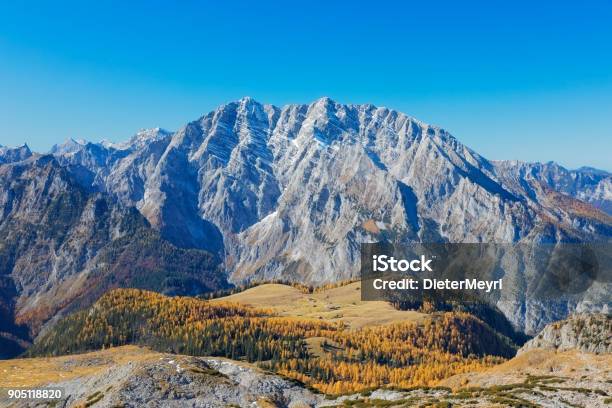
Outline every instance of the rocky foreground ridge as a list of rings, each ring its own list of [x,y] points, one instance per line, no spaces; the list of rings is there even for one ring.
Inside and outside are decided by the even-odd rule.
[[[519,351],[519,353],[525,352],[534,349],[548,349],[560,351],[575,349],[585,352],[592,353],[612,353],[612,316],[608,314],[574,314],[565,320],[547,325],[541,332],[523,346]]]

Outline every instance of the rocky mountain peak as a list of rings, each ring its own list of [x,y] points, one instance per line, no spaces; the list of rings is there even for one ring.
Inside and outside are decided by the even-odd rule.
[[[26,159],[32,156],[32,152],[29,147],[25,142],[23,145],[16,147],[6,147],[0,146],[0,164],[5,163],[9,163],[21,161]]]
[[[309,105],[312,108],[317,109],[321,112],[328,112],[332,111],[336,109],[338,104],[333,100],[330,97],[324,96],[315,101]]]
[[[76,140],[72,138],[68,138],[62,143],[53,145],[49,152],[50,154],[58,155],[74,153],[78,151],[88,143],[82,139]]]
[[[143,143],[154,141],[172,134],[172,132],[159,127],[147,129],[142,129],[137,132],[131,139],[132,143],[138,142],[139,143]]]

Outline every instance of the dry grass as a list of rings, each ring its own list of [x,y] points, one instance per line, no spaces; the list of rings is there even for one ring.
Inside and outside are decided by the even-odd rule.
[[[399,311],[392,307],[389,303],[381,301],[361,301],[360,282],[354,282],[343,286],[309,294],[304,293],[297,289],[290,286],[279,284],[265,284],[252,288],[240,293],[213,300],[212,302],[229,301],[251,306],[270,309],[282,316],[318,319],[336,322],[343,322],[351,328],[358,328],[384,325],[404,321],[421,321],[425,315],[415,311]]]
[[[577,380],[583,378],[605,382],[612,381],[612,355],[608,354],[599,355],[590,353],[585,353],[575,350],[559,352],[553,350],[535,349],[521,354],[506,362],[481,372],[457,375],[442,381],[440,385],[457,389],[463,387],[487,387],[502,384],[520,383],[533,376],[552,376]]]
[[[369,232],[375,234],[380,234],[380,230],[378,226],[374,220],[370,219],[368,219],[362,223],[362,227]]]
[[[315,357],[324,357],[326,353],[335,350],[340,350],[342,349],[340,345],[324,337],[311,337],[306,340],[307,347],[310,354]],[[327,341],[327,347],[324,347],[324,342]]]
[[[73,378],[90,376],[123,364],[157,360],[162,354],[138,346],[124,346],[100,351],[76,355],[47,358],[33,358],[6,360],[0,360],[0,388],[23,387],[33,387],[54,382],[65,381]]]
[[[230,296],[212,300],[212,302],[230,301],[254,307],[270,309],[281,316],[305,319],[323,320],[333,322],[342,322],[350,328],[355,329],[385,325],[405,321],[420,321],[427,315],[414,311],[399,311],[392,307],[389,303],[381,301],[361,301],[360,282],[354,282],[346,285],[334,288],[326,289],[309,294],[287,285],[277,284],[264,284]],[[326,350],[322,347],[323,341],[333,344],[330,340],[323,337],[314,337],[306,340],[309,351],[314,357],[321,357],[331,350]]]

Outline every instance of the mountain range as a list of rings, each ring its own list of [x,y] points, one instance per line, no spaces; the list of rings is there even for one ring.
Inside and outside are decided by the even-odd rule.
[[[397,242],[492,242],[501,243],[610,242],[612,235],[612,173],[589,168],[569,170],[555,163],[531,163],[487,160],[444,130],[391,109],[369,105],[344,105],[324,97],[312,103],[276,107],[247,98],[223,105],[172,133],[159,128],[141,131],[124,143],[67,141],[45,154],[32,153],[26,145],[18,148],[0,147],[0,308],[5,339],[35,337],[49,319],[90,304],[106,289],[121,286],[141,287],[171,294],[194,294],[238,284],[279,279],[316,285],[355,278],[359,275],[359,244],[385,240]],[[550,321],[565,317],[575,304],[546,312],[518,297],[500,308],[518,329],[533,333]],[[594,292],[608,294],[605,286]]]

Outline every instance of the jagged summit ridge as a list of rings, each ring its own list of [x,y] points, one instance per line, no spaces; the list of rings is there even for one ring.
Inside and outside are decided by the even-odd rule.
[[[172,132],[159,127],[146,129],[146,128],[141,129],[129,139],[125,141],[117,143],[104,139],[99,142],[91,142],[85,139],[81,138],[76,139],[72,138],[67,138],[63,143],[54,145],[49,151],[50,154],[59,155],[75,153],[90,144],[100,146],[108,149],[121,150],[126,150],[141,147],[145,144],[159,140],[165,137],[171,136]]]
[[[32,156],[32,152],[29,147],[25,142],[23,145],[16,147],[9,147],[0,145],[0,164],[7,163],[11,163],[21,161],[26,159]]]
[[[107,166],[121,172],[136,164],[137,158],[152,157],[147,151],[155,144],[160,151],[148,167],[149,171],[139,171],[139,176],[146,176],[152,194],[159,188],[155,185],[168,180],[170,167],[178,170],[179,162],[193,171],[183,173],[196,178],[194,187],[198,190],[196,204],[203,216],[225,230],[238,234],[275,211],[283,208],[293,188],[335,171],[343,170],[348,178],[357,167],[384,173],[381,184],[387,176],[408,187],[414,193],[417,203],[433,201],[434,206],[427,205],[429,211],[437,211],[440,217],[445,210],[436,206],[458,194],[457,189],[475,189],[508,202],[518,202],[523,188],[499,181],[512,177],[517,165],[488,161],[458,141],[443,129],[425,124],[397,111],[370,105],[342,105],[325,96],[307,105],[294,104],[281,107],[261,104],[249,97],[228,103],[190,123],[169,137],[155,138],[127,157],[116,156]],[[523,235],[499,230],[492,234],[502,241],[519,240]],[[148,205],[144,192],[132,202],[154,213],[156,205]],[[445,231],[446,238],[482,240],[488,237],[462,233],[456,237]],[[240,203],[234,202],[240,193],[244,195]],[[97,180],[105,188],[108,180]],[[170,158],[176,159],[171,167]],[[231,200],[221,200],[222,196]]]

